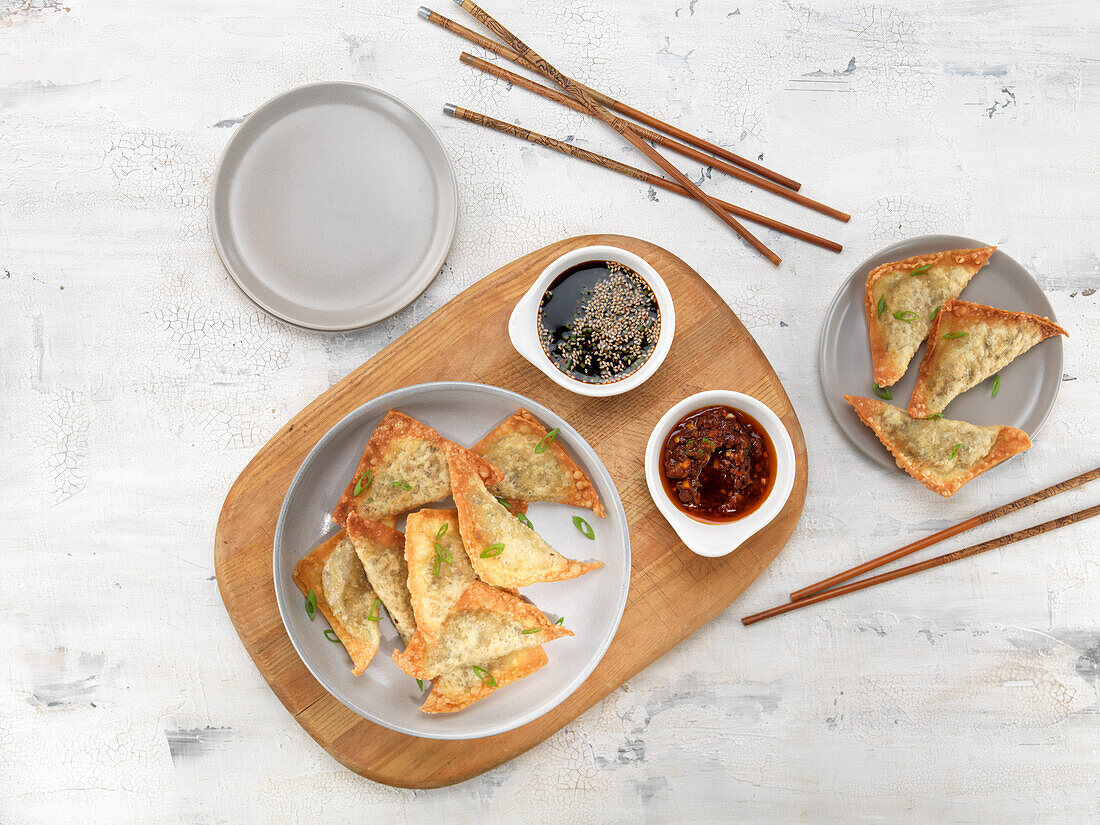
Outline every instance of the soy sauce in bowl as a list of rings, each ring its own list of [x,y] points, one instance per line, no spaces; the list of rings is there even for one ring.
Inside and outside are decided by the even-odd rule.
[[[619,263],[608,261],[587,261],[567,269],[553,281],[542,296],[538,314],[538,333],[544,352],[559,370],[573,379],[592,384],[605,384],[622,380],[642,367],[655,349],[661,330],[660,312],[654,292],[640,275]]]

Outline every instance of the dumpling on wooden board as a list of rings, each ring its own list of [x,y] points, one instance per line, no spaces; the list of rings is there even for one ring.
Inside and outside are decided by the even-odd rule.
[[[545,429],[529,411],[520,408],[477,443],[472,450],[502,472],[504,479],[488,487],[494,495],[513,500],[554,502],[588,508],[601,518],[605,517],[604,509],[590,479],[564,450],[555,437],[549,437]]]
[[[603,566],[603,562],[579,562],[564,557],[553,548],[534,530],[519,522],[487,489],[474,464],[468,459],[466,451],[450,449],[448,453],[452,491],[457,508],[462,540],[474,571],[483,581],[498,587],[517,588],[540,582],[560,581],[573,578]]]
[[[898,466],[930,489],[946,497],[952,495],[967,482],[994,466],[1031,446],[1028,436],[1022,430],[1007,426],[983,426],[942,418],[938,419],[912,418],[904,410],[879,400],[844,395],[862,421],[873,430],[879,439],[892,453]]]
[[[865,306],[875,383],[882,387],[890,386],[902,378],[918,348],[928,335],[934,318],[940,306],[957,297],[973,276],[986,264],[996,247],[955,250],[917,256],[879,266],[868,274],[865,291]]]
[[[514,594],[476,580],[471,583],[450,612],[432,644],[419,631],[404,651],[394,651],[393,658],[401,669],[415,678],[430,679],[464,668],[485,668],[487,664],[517,651],[536,647],[563,636],[572,636],[573,632],[561,626],[551,624],[540,610]]]
[[[462,667],[444,674],[434,679],[432,690],[421,706],[421,710],[428,713],[448,713],[460,710],[487,696],[499,688],[530,675],[550,661],[543,648],[539,646],[515,651],[485,664],[480,673],[471,667]]]
[[[484,460],[444,438],[432,428],[396,410],[390,410],[372,433],[354,476],[345,490],[333,514],[334,520],[343,526],[349,513],[356,512],[364,519],[377,521],[416,509],[425,504],[445,498],[450,494],[450,482],[444,447],[448,447],[465,452],[478,475],[487,483],[496,483],[502,479],[502,474]]]
[[[370,585],[351,540],[343,530],[299,560],[292,578],[306,598],[312,589],[316,599],[317,609],[323,614],[352,659],[354,675],[362,674],[378,651],[381,639],[378,623],[381,601]]]
[[[1044,317],[1021,312],[1015,312],[963,301],[948,301],[943,305],[932,326],[928,343],[908,409],[910,416],[922,418],[939,413],[957,396],[994,374],[1038,343],[1050,337],[1068,334],[1062,327]]]
[[[410,641],[416,630],[416,624],[407,586],[408,573],[405,556],[405,535],[383,524],[367,520],[352,511],[347,518],[346,530],[370,584],[388,613],[404,644]]]
[[[408,516],[406,526],[405,556],[408,570],[407,584],[417,629],[429,643],[434,641],[448,614],[476,577],[467,555],[460,534],[457,510],[425,509]]]

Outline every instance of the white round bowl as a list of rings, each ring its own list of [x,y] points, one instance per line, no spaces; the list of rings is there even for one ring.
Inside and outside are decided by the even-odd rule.
[[[657,271],[641,257],[622,248],[604,245],[594,245],[573,250],[559,257],[547,266],[516,305],[509,319],[509,336],[518,353],[559,385],[577,394],[592,397],[608,397],[624,393],[639,386],[655,373],[669,352],[675,331],[675,309],[670,291]],[[614,261],[636,272],[651,289],[657,301],[661,327],[654,350],[644,364],[635,372],[618,381],[601,384],[587,383],[572,378],[558,369],[543,349],[538,333],[538,313],[542,297],[553,281],[567,269],[588,261]]]
[[[645,455],[645,474],[650,494],[659,510],[685,544],[696,554],[707,557],[720,557],[731,552],[773,520],[783,508],[793,488],[795,472],[795,458],[793,444],[785,427],[777,415],[766,404],[753,397],[736,391],[712,390],[691,395],[668,410],[654,428],[648,442]],[[745,412],[762,425],[775,448],[777,465],[775,482],[766,499],[751,513],[740,520],[722,523],[703,522],[684,513],[671,499],[662,480],[660,456],[663,445],[674,425],[686,415],[696,410],[712,405],[726,405]]]

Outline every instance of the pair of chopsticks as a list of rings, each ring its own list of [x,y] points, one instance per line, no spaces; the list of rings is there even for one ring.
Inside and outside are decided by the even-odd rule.
[[[736,219],[741,217],[805,241],[838,252],[842,250],[841,244],[707,195],[650,144],[663,146],[774,194],[845,222],[851,218],[848,214],[800,194],[798,182],[634,108],[567,77],[470,0],[454,0],[505,44],[473,31],[423,6],[419,10],[421,17],[556,83],[565,94],[464,52],[460,59],[466,64],[560,104],[593,116],[610,126],[672,177],[672,181],[564,142],[452,104],[445,106],[446,114],[533,142],[701,202],[776,266],[782,260]]]
[[[858,576],[963,532],[1039,502],[1063,492],[1079,487],[1100,477],[1100,466],[1089,471],[968,519],[893,551],[794,592],[790,596],[791,602],[741,618],[746,626],[762,620],[849,593],[974,556],[1084,520],[1100,514],[1100,504],[946,554],[888,572],[856,581],[850,581]]]

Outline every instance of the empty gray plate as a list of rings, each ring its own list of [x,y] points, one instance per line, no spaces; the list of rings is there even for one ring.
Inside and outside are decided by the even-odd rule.
[[[580,686],[600,661],[616,633],[625,605],[630,581],[630,541],[625,512],[612,479],[596,453],[570,425],[546,407],[511,391],[468,382],[439,382],[411,386],[377,397],[348,415],[321,438],[302,463],[286,494],[273,539],[273,570],[276,595],[281,617],[294,647],[315,678],[337,699],[364,718],[405,734],[435,739],[468,739],[493,735],[521,726],[552,709]],[[575,579],[526,587],[520,592],[554,619],[561,616],[575,635],[546,644],[549,663],[529,676],[454,714],[427,714],[418,709],[424,697],[415,680],[400,670],[391,658],[401,641],[387,616],[381,621],[382,646],[363,675],[355,677],[343,646],[328,641],[323,634],[328,625],[320,613],[310,622],[301,594],[291,578],[299,559],[337,529],[329,515],[355,470],[369,436],[387,411],[393,407],[437,429],[442,435],[464,445],[472,445],[521,406],[532,412],[548,429],[559,428],[557,440],[591,479],[606,508],[607,519],[600,519],[584,508],[532,502],[527,514],[537,531],[555,548],[570,558],[603,561],[605,566]],[[586,539],[573,524],[573,515],[584,517],[594,529],[594,540]],[[429,506],[453,506],[449,499]]]
[[[885,467],[896,468],[896,463],[871,430],[862,423],[844,398],[844,393],[875,398],[872,381],[873,374],[864,305],[865,283],[870,271],[881,264],[931,252],[989,246],[981,241],[959,236],[928,235],[896,243],[868,258],[855,270],[837,294],[827,314],[821,338],[820,373],[826,400],[841,429],[863,453]],[[1040,343],[1000,371],[1001,381],[997,397],[992,397],[992,377],[954,399],[944,411],[945,417],[982,425],[1009,425],[1018,427],[1034,438],[1050,413],[1060,387],[1063,364],[1063,344],[1060,335]],[[1011,310],[1037,314],[1056,321],[1052,306],[1035,279],[1020,264],[998,249],[965,288],[959,299]],[[894,397],[889,403],[904,408],[908,405],[925,348],[922,343],[903,378],[889,389]]]
[[[329,82],[298,87],[263,104],[240,125],[223,152],[214,180],[212,228],[216,248],[230,274],[253,301],[275,316],[296,325],[326,331],[350,330],[376,322],[406,307],[431,283],[443,264],[453,239],[458,215],[457,188],[453,171],[443,146],[427,122],[401,101],[379,90],[355,83]]]

